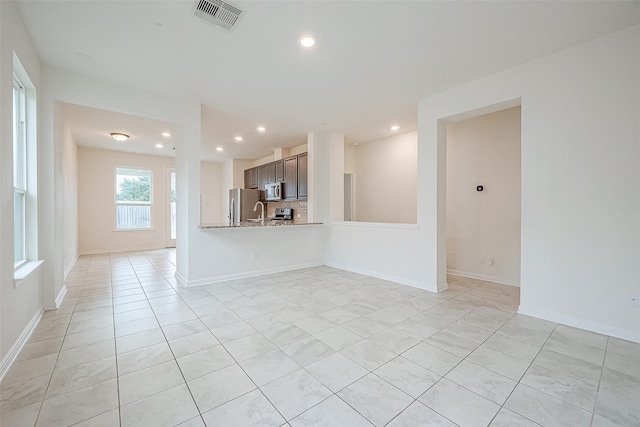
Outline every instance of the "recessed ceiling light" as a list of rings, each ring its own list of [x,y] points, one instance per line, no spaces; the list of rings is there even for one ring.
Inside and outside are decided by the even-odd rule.
[[[171,135],[171,133],[169,132],[162,132],[161,135],[165,137],[170,137]]]
[[[123,142],[127,140],[130,136],[126,134],[122,133],[115,132],[111,133],[110,134],[115,140],[119,142]]]
[[[309,48],[314,46],[316,42],[315,38],[311,35],[304,35],[300,37],[299,42],[302,47]]]
[[[401,128],[397,125],[394,125],[389,128],[393,131],[396,131],[400,129]]]
[[[259,126],[256,128],[258,132],[265,132],[266,130],[267,129],[263,126]]]
[[[216,147],[216,150],[219,152],[221,152],[225,150],[221,147]]]
[[[155,147],[159,148],[163,148],[164,146],[163,144],[159,143],[158,143],[154,145],[156,146]]]
[[[244,140],[243,139],[241,136],[240,136],[235,136],[234,139],[239,142]]]

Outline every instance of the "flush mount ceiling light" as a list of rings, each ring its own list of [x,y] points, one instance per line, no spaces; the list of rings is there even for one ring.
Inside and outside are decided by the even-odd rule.
[[[265,132],[266,130],[267,129],[263,126],[259,126],[256,128],[258,132]]]
[[[302,47],[306,48],[310,48],[314,46],[316,42],[316,40],[314,36],[310,35],[304,35],[299,38],[299,43]]]
[[[225,150],[221,147],[216,147],[216,150],[219,152],[221,152]]]
[[[393,125],[389,128],[393,131],[395,131],[399,130],[400,127],[397,125]]]
[[[171,135],[171,133],[169,132],[162,132],[161,135],[165,137],[170,137]]]
[[[234,137],[235,141],[239,141],[237,142],[243,141],[243,138],[240,136],[236,136]]]
[[[115,132],[111,133],[110,134],[115,140],[119,142],[123,142],[127,140],[130,136],[126,134],[122,133]]]

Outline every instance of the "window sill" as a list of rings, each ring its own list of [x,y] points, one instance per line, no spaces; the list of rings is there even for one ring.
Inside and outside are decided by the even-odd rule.
[[[44,262],[44,260],[38,260],[34,261],[29,261],[21,265],[21,266],[14,270],[14,288],[17,288],[22,282],[24,280],[37,270]]]
[[[144,232],[155,231],[155,229],[153,228],[133,228],[131,229],[115,229],[112,231],[116,233],[133,232]]]

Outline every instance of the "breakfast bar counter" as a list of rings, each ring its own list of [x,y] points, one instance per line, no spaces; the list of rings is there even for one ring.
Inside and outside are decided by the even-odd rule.
[[[264,224],[260,222],[250,221],[243,221],[238,224],[230,224],[226,223],[216,224],[203,224],[197,228],[201,231],[210,230],[229,229],[252,228],[250,229],[259,228],[286,227],[297,226],[322,225],[322,222],[303,222],[281,221],[266,220]]]

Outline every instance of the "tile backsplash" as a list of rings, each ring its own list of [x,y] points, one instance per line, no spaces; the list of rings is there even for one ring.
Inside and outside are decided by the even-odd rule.
[[[303,222],[307,222],[308,216],[308,202],[305,200],[293,200],[291,201],[268,202],[266,208],[268,218],[269,217],[273,217],[275,214],[275,208],[292,208],[294,217],[294,223]]]

